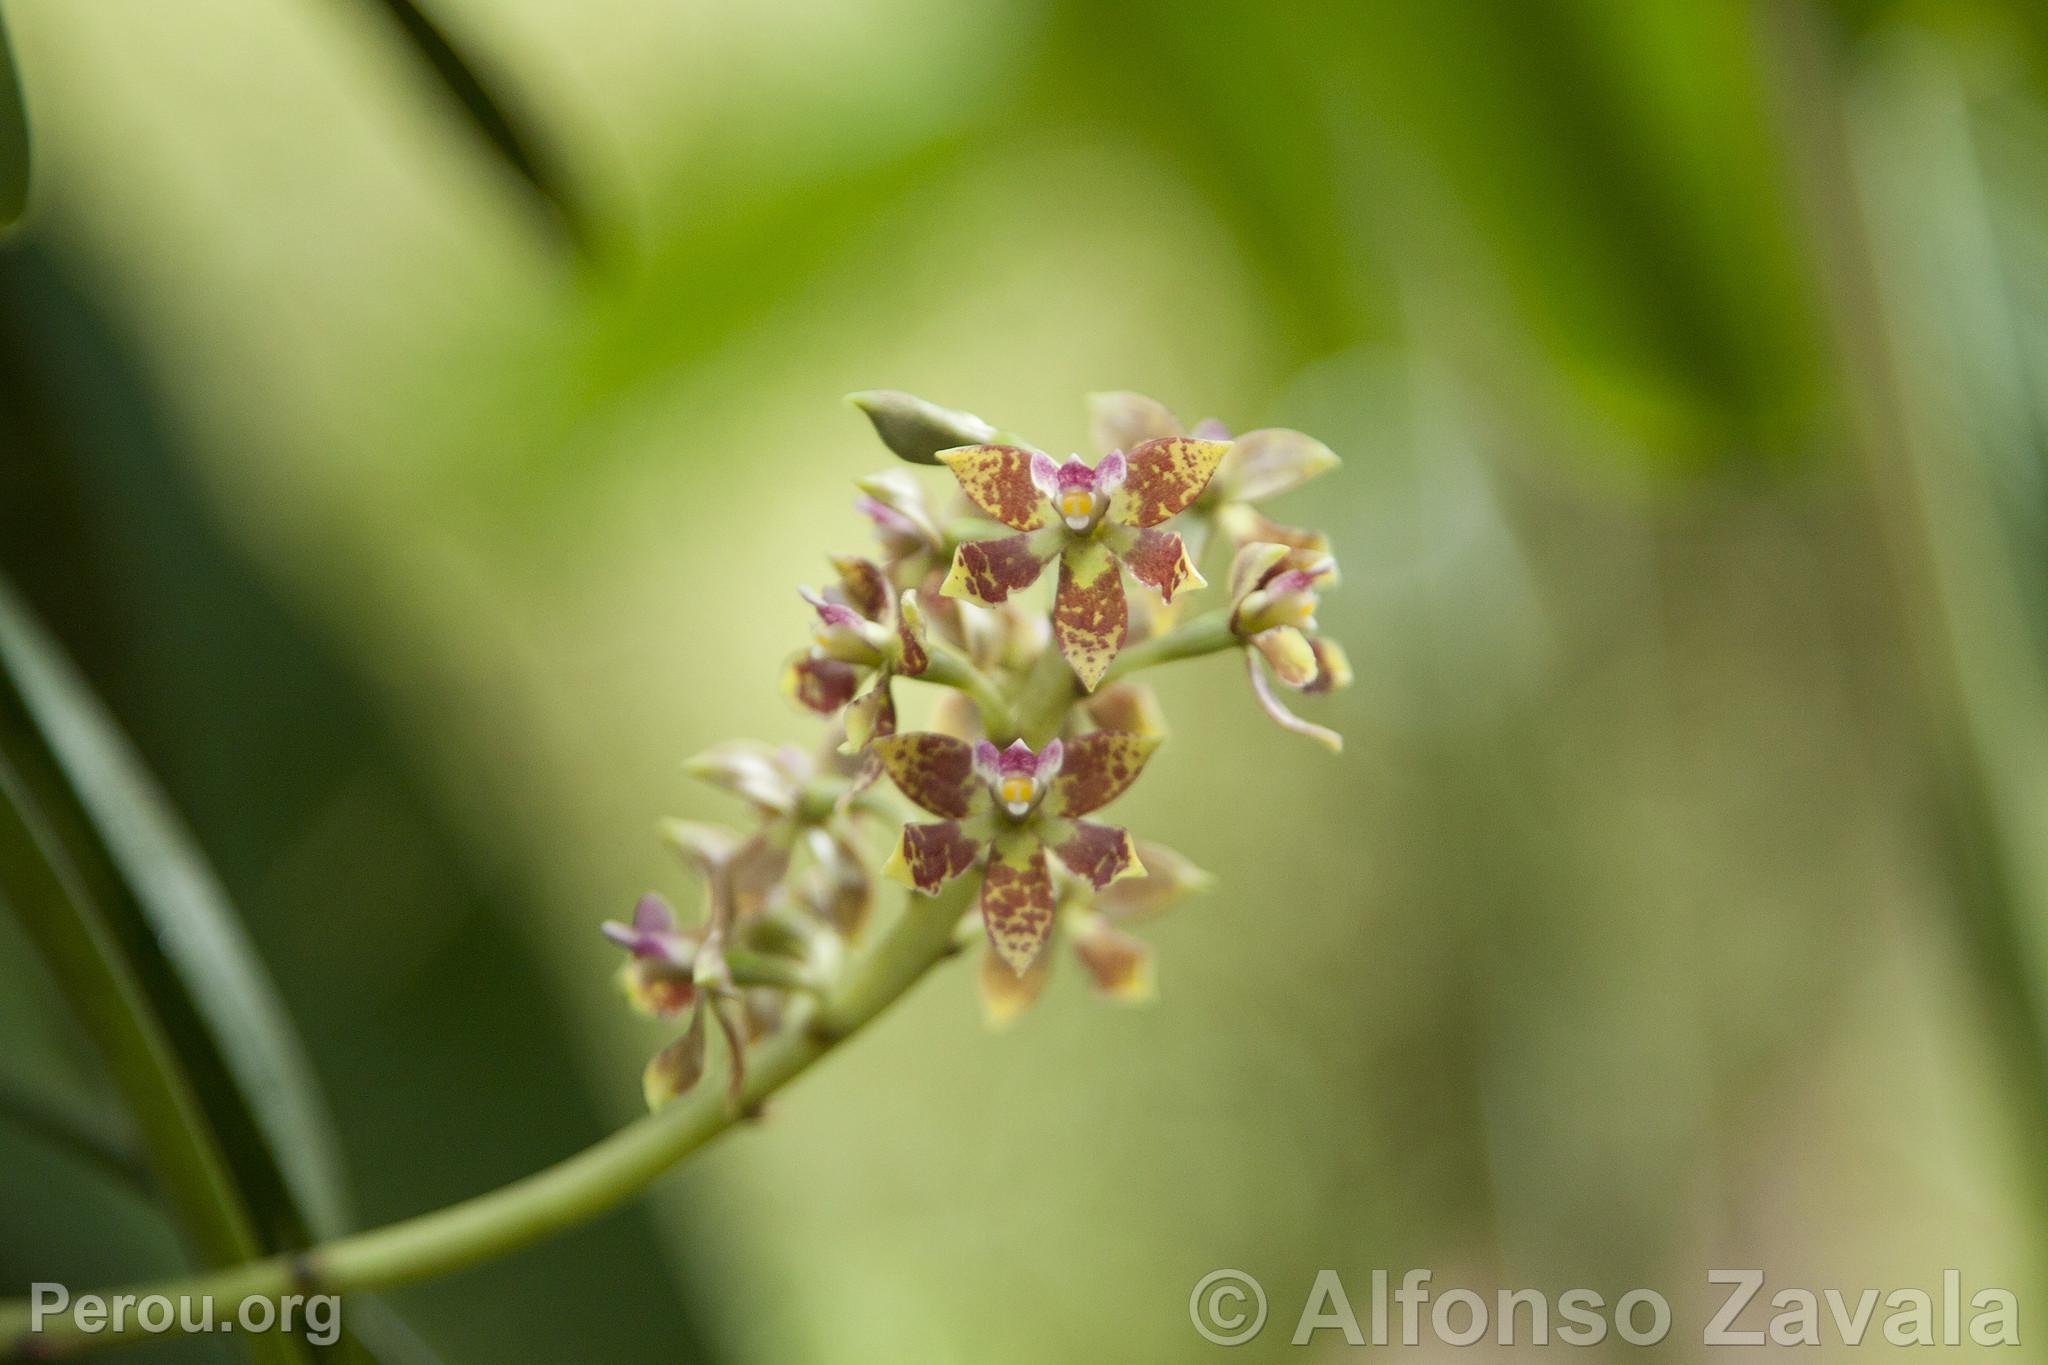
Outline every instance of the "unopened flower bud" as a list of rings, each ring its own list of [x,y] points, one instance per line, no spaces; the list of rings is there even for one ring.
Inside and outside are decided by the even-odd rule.
[[[939,451],[994,441],[1000,435],[994,427],[973,414],[943,408],[910,394],[893,390],[875,390],[852,393],[847,399],[867,416],[885,445],[901,458],[912,463],[935,465]]]

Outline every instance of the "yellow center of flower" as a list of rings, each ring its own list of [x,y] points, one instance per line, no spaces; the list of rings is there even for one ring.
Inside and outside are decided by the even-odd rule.
[[[1005,806],[1013,809],[1028,806],[1034,796],[1036,784],[1033,778],[1025,776],[1014,776],[1003,779],[1000,785],[1000,797]]]
[[[1085,489],[1071,489],[1060,494],[1058,504],[1062,517],[1071,520],[1083,520],[1091,516],[1094,510],[1095,498],[1093,492]]]

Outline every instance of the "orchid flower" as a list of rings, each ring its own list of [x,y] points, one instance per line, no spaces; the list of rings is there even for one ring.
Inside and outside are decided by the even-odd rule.
[[[919,676],[930,664],[927,627],[914,591],[898,592],[881,569],[872,562],[852,555],[833,559],[840,583],[822,594],[807,588],[799,591],[817,615],[812,648],[786,665],[783,690],[796,701],[819,714],[830,715],[845,707],[846,753],[859,753],[873,737],[895,732],[896,716],[891,684],[896,675]]]
[[[1075,455],[1061,464],[1045,453],[1013,445],[975,445],[939,454],[972,502],[1019,534],[959,545],[943,593],[989,606],[1034,583],[1054,556],[1062,561],[1051,624],[1058,648],[1086,689],[1095,688],[1126,641],[1129,614],[1121,570],[1126,569],[1170,602],[1176,590],[1204,583],[1179,535],[1158,527],[1196,501],[1229,448],[1227,444],[1181,436],[1143,442],[1127,452],[1113,449],[1092,468]]]
[[[1259,513],[1252,505],[1280,495],[1339,465],[1338,457],[1323,443],[1290,428],[1260,428],[1232,437],[1227,426],[1207,418],[1185,433],[1200,438],[1230,442],[1230,447],[1193,509],[1194,515],[1221,528],[1236,543],[1258,540],[1298,543],[1298,538],[1322,539],[1315,533],[1282,526]],[[1126,391],[1089,394],[1091,435],[1098,447],[1107,450],[1185,434],[1181,423],[1166,406],[1142,394]],[[1313,547],[1327,549],[1326,541]]]
[[[1160,742],[1156,737],[1098,730],[1065,743],[1055,739],[1035,754],[1021,739],[1002,751],[986,739],[973,745],[935,733],[910,733],[877,740],[874,749],[902,794],[941,821],[908,824],[883,872],[929,895],[947,881],[970,871],[987,849],[979,903],[989,941],[1014,973],[1021,975],[1039,955],[1052,928],[1055,900],[1045,853],[1049,848],[1069,870],[1098,889],[1144,870],[1126,830],[1080,819],[1114,800],[1133,783]]]
[[[1260,660],[1284,686],[1316,695],[1349,685],[1353,676],[1342,646],[1317,632],[1314,616],[1320,589],[1336,586],[1338,572],[1335,560],[1326,553],[1282,544],[1255,542],[1242,548],[1233,561],[1229,581],[1232,632],[1246,643],[1246,665],[1254,694],[1262,708],[1282,727],[1311,738],[1335,751],[1342,748],[1342,737],[1334,731],[1298,718],[1278,699],[1260,666]]]

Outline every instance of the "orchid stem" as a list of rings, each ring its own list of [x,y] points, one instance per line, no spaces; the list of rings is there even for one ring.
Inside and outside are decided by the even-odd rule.
[[[933,965],[958,951],[953,936],[977,883],[960,877],[930,901],[915,895],[891,930],[807,1019],[799,1018],[751,1056],[739,1104],[729,1106],[716,1087],[702,1087],[546,1170],[472,1199],[421,1216],[289,1254],[103,1295],[211,1297],[226,1320],[233,1320],[241,1301],[368,1290],[424,1280],[502,1256],[589,1220],[642,1192],[664,1173],[762,1106],[771,1096],[905,995]],[[34,1334],[31,1304],[22,1300],[0,1301],[0,1357],[45,1360],[144,1337],[132,1317],[123,1331],[81,1332],[72,1317],[54,1315]],[[173,1331],[185,1319],[174,1314]]]
[[[956,688],[974,701],[980,713],[985,732],[992,737],[1007,736],[1014,732],[1013,710],[992,680],[963,655],[938,641],[931,641],[927,669],[917,677],[923,681]]]

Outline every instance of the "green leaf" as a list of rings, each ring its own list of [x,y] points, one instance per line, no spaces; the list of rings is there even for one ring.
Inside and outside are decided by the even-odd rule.
[[[0,15],[0,228],[5,228],[18,219],[25,209],[28,195],[30,160],[29,128],[20,81],[12,56],[5,26],[4,15]]]
[[[446,93],[464,110],[474,131],[495,150],[503,161],[541,197],[573,239],[582,241],[582,225],[575,205],[556,169],[541,154],[534,140],[526,134],[455,45],[413,0],[372,0],[394,23],[419,60],[433,73]]]
[[[4,583],[0,583],[0,902],[19,917],[100,1053],[128,1106],[150,1167],[199,1258],[212,1265],[231,1263],[302,1245],[342,1222],[341,1188],[325,1115],[284,1012],[216,884],[163,799],[95,699]],[[303,1345],[274,1336],[250,1342],[269,1360],[303,1360]]]

